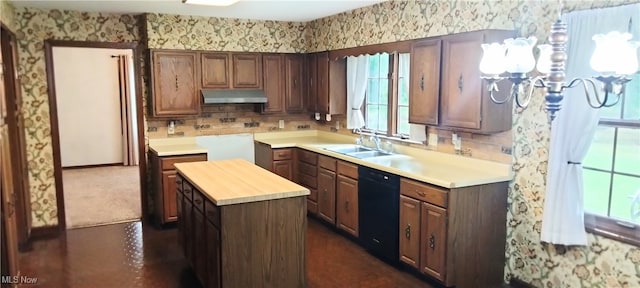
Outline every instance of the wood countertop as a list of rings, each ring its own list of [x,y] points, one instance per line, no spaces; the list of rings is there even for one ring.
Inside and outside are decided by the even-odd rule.
[[[344,137],[321,133],[314,135],[299,135],[291,133],[282,133],[282,137],[278,137],[278,133],[265,133],[265,135],[256,134],[255,141],[267,144],[274,148],[296,147],[356,164],[395,174],[407,178],[424,182],[446,188],[455,188],[509,181],[513,180],[513,173],[510,165],[444,153],[433,151],[421,150],[404,147],[400,145],[393,146],[403,150],[394,155],[360,159],[326,149],[354,146],[353,140],[349,141]]]
[[[195,143],[195,137],[182,137],[180,138],[169,138],[153,139],[149,139],[149,149],[156,153],[159,156],[174,156],[178,155],[201,154],[205,154],[209,151],[204,147],[200,146]]]
[[[226,205],[260,201],[302,196],[309,195],[310,191],[306,188],[270,172],[245,160],[239,159],[232,159],[230,160],[208,161],[184,163],[179,163],[175,164],[177,171],[215,204],[219,206]]]

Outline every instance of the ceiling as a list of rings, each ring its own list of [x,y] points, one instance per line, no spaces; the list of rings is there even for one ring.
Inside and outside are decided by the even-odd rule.
[[[184,4],[181,0],[141,0],[131,1],[113,0],[109,1],[99,0],[70,1],[66,0],[9,0],[17,7],[31,7],[43,9],[54,9],[90,12],[125,13],[158,13],[215,17],[263,20],[290,21],[299,21],[304,22],[375,4],[387,0],[243,0],[230,6],[224,7],[193,5]]]

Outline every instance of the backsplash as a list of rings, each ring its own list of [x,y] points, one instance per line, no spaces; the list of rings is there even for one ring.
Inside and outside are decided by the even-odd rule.
[[[203,112],[201,117],[175,121],[175,132],[172,136],[167,133],[168,128],[168,124],[171,119],[163,120],[158,120],[148,119],[147,124],[147,137],[150,139],[171,137],[213,135],[247,133],[254,133],[303,130],[312,130],[317,128],[316,120],[312,120],[308,114],[288,115],[264,115],[254,111],[254,104],[218,104],[216,105],[207,105],[203,106]],[[278,128],[279,120],[284,120],[285,123],[284,128]]]

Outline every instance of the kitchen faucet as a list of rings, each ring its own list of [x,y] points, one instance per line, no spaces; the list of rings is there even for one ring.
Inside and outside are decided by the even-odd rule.
[[[376,148],[376,150],[381,151],[381,147],[380,146],[381,142],[380,139],[376,133],[373,133],[370,138],[369,140],[375,144]]]

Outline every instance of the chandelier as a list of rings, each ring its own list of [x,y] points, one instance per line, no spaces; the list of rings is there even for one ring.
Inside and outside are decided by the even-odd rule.
[[[630,76],[638,71],[638,62],[637,49],[640,45],[639,41],[631,41],[632,34],[614,31],[607,34],[598,34],[593,36],[596,46],[590,61],[591,68],[600,74],[593,78],[577,78],[565,83],[565,65],[567,57],[565,50],[567,39],[567,25],[559,18],[552,26],[548,40],[550,44],[542,44],[537,46],[539,53],[537,65],[532,50],[537,41],[536,37],[507,39],[502,43],[482,44],[483,54],[479,68],[482,74],[481,78],[487,81],[489,93],[492,101],[498,104],[506,103],[513,99],[519,108],[526,108],[530,102],[534,88],[542,88],[546,89],[545,98],[545,108],[551,121],[556,118],[556,114],[560,109],[565,89],[582,84],[588,104],[594,108],[610,107],[616,105],[624,95],[625,84],[631,80]],[[494,92],[498,91],[497,82],[506,79],[510,80],[513,84],[509,95],[503,99],[496,99]],[[527,76],[535,67],[540,76],[533,77]],[[526,84],[530,86],[527,94],[522,91]],[[594,79],[602,83],[599,86]]]

